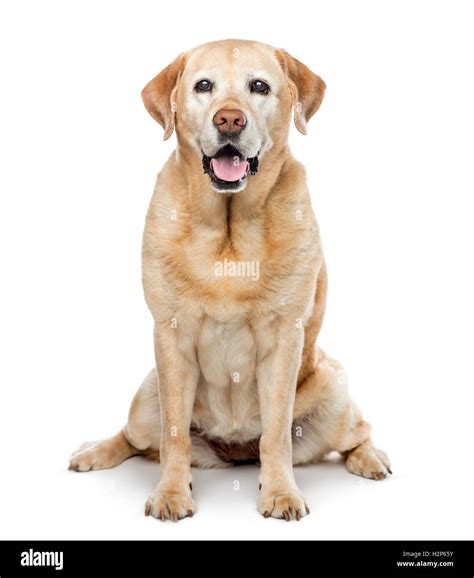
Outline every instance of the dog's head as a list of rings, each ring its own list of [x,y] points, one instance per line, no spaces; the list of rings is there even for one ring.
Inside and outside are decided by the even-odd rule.
[[[320,106],[325,90],[325,82],[305,66],[286,52],[258,42],[235,40],[224,40],[203,45],[179,56],[143,88],[142,96],[147,110],[164,128],[164,139],[169,138],[176,127],[179,142],[190,146],[202,160],[204,171],[208,174],[214,189],[220,192],[237,192],[244,189],[248,178],[258,171],[260,159],[265,155],[271,156],[286,144],[292,108],[294,111],[294,122],[299,131],[305,134],[307,122]]]

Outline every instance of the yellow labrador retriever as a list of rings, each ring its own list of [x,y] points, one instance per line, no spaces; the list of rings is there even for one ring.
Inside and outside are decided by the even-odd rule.
[[[326,88],[322,79],[286,52],[256,41],[228,40],[206,44],[180,55],[145,87],[142,94],[147,111],[163,127],[165,140],[176,130],[178,145],[159,174],[146,220],[142,251],[144,293],[155,322],[154,339],[156,367],[149,373],[133,399],[126,427],[108,440],[82,446],[71,458],[70,468],[79,471],[110,468],[139,453],[161,461],[161,480],[145,505],[145,514],[175,521],[195,513],[191,481],[191,466],[215,468],[253,460],[261,464],[258,509],[263,516],[298,520],[310,511],[294,480],[293,465],[314,462],[333,450],[343,454],[349,472],[380,481],[391,469],[386,455],[372,446],[369,425],[349,397],[343,368],[315,345],[325,311],[327,278],[317,223],[312,210],[303,166],[293,158],[287,145],[291,114],[300,133],[306,133],[306,124],[320,106]]]

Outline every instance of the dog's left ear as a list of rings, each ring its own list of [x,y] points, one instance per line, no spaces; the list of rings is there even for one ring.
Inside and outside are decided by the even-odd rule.
[[[145,106],[150,115],[164,128],[164,140],[167,140],[172,134],[175,126],[176,96],[178,85],[184,66],[185,59],[183,54],[179,56],[146,85],[141,94]]]
[[[306,126],[308,121],[315,113],[321,105],[326,87],[325,82],[305,65],[283,50],[277,50],[277,57],[283,69],[288,76],[290,89],[293,95],[294,109],[294,123],[299,132],[306,135]]]

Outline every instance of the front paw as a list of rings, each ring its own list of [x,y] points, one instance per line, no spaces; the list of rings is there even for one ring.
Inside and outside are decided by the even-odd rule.
[[[192,517],[196,511],[196,507],[191,495],[191,490],[184,489],[180,491],[174,488],[166,488],[158,486],[148,499],[145,506],[145,516],[151,515],[163,521],[168,520],[177,521],[186,517]]]
[[[301,518],[310,513],[309,509],[303,496],[297,488],[270,488],[266,489],[264,485],[261,489],[261,493],[258,505],[259,512],[265,517],[272,517],[287,520],[285,521],[295,520],[299,521]]]

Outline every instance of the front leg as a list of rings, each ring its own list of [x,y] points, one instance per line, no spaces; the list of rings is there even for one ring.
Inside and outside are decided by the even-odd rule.
[[[196,509],[191,494],[191,451],[190,428],[195,395],[199,375],[198,366],[191,340],[179,336],[178,331],[167,324],[155,326],[154,339],[161,413],[160,467],[161,473],[159,484],[147,501],[145,508],[145,514],[164,520],[168,519],[176,521],[187,516],[192,516]]]
[[[298,520],[310,511],[295,482],[292,463],[292,420],[297,378],[303,346],[303,331],[296,322],[278,321],[271,326],[260,329],[257,341],[259,347],[257,373],[258,390],[262,429],[260,444],[260,460],[261,464],[259,510],[264,517],[282,518],[288,521],[292,519]]]

